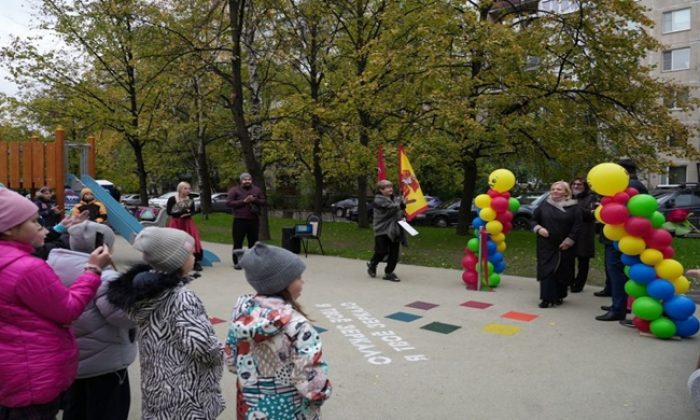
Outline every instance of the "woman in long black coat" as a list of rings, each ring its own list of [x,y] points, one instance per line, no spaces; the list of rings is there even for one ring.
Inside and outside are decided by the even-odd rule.
[[[563,299],[567,296],[567,289],[574,278],[575,250],[574,246],[578,238],[581,227],[581,213],[576,201],[571,199],[571,191],[569,185],[562,180],[551,184],[549,196],[534,212],[531,223],[537,236],[537,278],[540,283],[540,308],[546,308],[563,303]]]
[[[573,178],[571,183],[572,197],[577,203],[581,211],[582,223],[579,237],[575,244],[577,265],[578,269],[570,289],[571,293],[577,293],[582,291],[587,281],[590,261],[594,256],[595,244],[595,231],[596,229],[594,212],[598,202],[598,196],[591,191],[585,179],[581,177]]]

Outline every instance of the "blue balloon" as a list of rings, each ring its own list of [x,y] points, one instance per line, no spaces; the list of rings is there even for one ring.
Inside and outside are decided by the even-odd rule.
[[[657,278],[656,274],[656,270],[652,267],[648,265],[639,263],[641,264],[636,264],[631,267],[629,272],[630,278],[641,284],[648,284],[653,281]]]
[[[496,243],[490,240],[488,240],[487,245],[487,251],[489,255],[493,254],[493,253],[497,252],[497,247]]]
[[[489,261],[493,262],[495,264],[499,262],[503,261],[504,258],[502,253],[499,252],[495,252],[494,254],[490,256]]]
[[[637,256],[628,255],[626,254],[622,254],[621,259],[621,260],[625,265],[630,266],[641,263],[641,259]]]
[[[486,222],[479,217],[475,217],[472,221],[472,227],[477,229],[480,227],[484,227],[486,224]]]
[[[684,295],[677,295],[667,301],[663,305],[664,311],[666,315],[674,320],[686,320],[694,314],[695,310],[695,302],[691,299]]]
[[[499,274],[505,271],[506,267],[506,266],[505,262],[501,261],[501,262],[495,264],[494,267],[494,271]]]
[[[647,284],[647,294],[652,297],[661,300],[665,302],[669,300],[673,297],[675,293],[675,289],[672,283],[664,279],[656,279]]]
[[[700,321],[694,316],[692,316],[686,320],[682,321],[674,321],[677,329],[676,334],[682,337],[689,337],[695,335],[700,329]]]
[[[619,251],[619,245],[618,241],[613,241],[612,245],[615,250]]]

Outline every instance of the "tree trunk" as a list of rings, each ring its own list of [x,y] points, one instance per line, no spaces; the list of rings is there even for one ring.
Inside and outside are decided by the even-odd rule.
[[[138,179],[139,179],[139,190],[141,205],[144,206],[148,206],[147,176],[144,160],[143,153],[143,149],[142,145],[138,139],[131,139],[127,139],[133,150],[136,162]]]
[[[367,187],[367,179],[366,174],[365,172],[360,176],[358,178],[358,227],[363,228],[369,228],[369,221],[367,215],[367,205],[366,201]],[[359,109],[358,112],[360,119],[360,135],[359,139],[362,146],[366,148],[369,144],[369,134],[368,134],[371,123],[369,113],[363,109]]]
[[[470,217],[471,213],[471,205],[473,200],[477,174],[477,166],[476,159],[471,159],[462,161],[463,177],[463,186],[462,199],[459,212],[460,216],[458,222],[456,230],[456,235],[467,236],[470,232],[469,227],[471,223]]]
[[[208,215],[211,211],[211,183],[208,162],[206,152],[206,137],[205,118],[201,91],[198,78],[194,76],[193,81],[195,93],[197,139],[196,164],[199,186],[201,209],[204,218],[208,220]]]

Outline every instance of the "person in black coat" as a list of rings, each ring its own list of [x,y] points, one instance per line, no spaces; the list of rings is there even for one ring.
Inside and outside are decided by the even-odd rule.
[[[571,199],[571,191],[569,185],[563,181],[557,181],[550,186],[549,196],[534,212],[531,223],[533,231],[537,234],[537,278],[540,283],[540,296],[541,302],[538,307],[546,308],[563,303],[563,299],[567,296],[567,289],[574,279],[575,263],[575,250],[574,246],[579,236],[581,227],[581,212],[576,201]]]
[[[570,287],[571,293],[578,293],[582,291],[587,281],[590,261],[595,256],[595,229],[596,231],[594,211],[598,204],[598,197],[590,189],[585,179],[581,177],[576,177],[571,181],[572,198],[577,201],[577,204],[581,212],[582,221],[580,234],[575,246],[576,251],[575,256],[578,264],[578,270]]]

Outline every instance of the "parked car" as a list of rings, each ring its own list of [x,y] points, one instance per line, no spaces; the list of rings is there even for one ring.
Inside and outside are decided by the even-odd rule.
[[[513,229],[524,230],[530,229],[530,219],[532,218],[534,211],[538,206],[542,204],[547,197],[549,193],[545,192],[528,204],[522,204],[519,208],[515,213],[512,221]]]
[[[675,209],[683,209],[687,210],[691,213],[689,218],[690,222],[697,226],[700,224],[700,187],[696,184],[686,184],[676,189],[656,197],[659,205],[659,211],[666,215],[671,211]]]
[[[359,210],[358,212],[359,207],[357,205],[347,210],[346,217],[347,219],[355,222],[359,221]],[[367,216],[369,221],[373,221],[373,202],[367,202]]]
[[[173,192],[169,192],[157,197],[149,199],[148,202],[149,206],[156,207],[165,208],[167,204],[169,198],[174,196],[178,193],[174,191]],[[200,200],[199,193],[190,193],[189,197],[194,200],[195,207],[195,211],[201,211],[201,204]]]
[[[331,209],[334,215],[339,218],[346,217],[349,210],[353,208],[358,206],[358,197],[350,197],[345,199],[344,199],[331,204]]]
[[[426,195],[425,194],[425,198],[428,204],[428,207],[432,209],[438,207],[442,202],[443,201],[439,198],[434,196]]]
[[[431,209],[415,217],[413,221],[418,224],[426,224],[441,227],[446,227],[452,225],[457,224],[459,220],[459,210],[461,203],[461,199],[454,199],[442,203],[434,209]],[[471,209],[471,213],[469,217],[469,223],[477,216],[477,211],[476,207],[472,205]]]
[[[231,208],[226,205],[226,202],[228,197],[228,193],[222,192],[212,194],[211,199],[211,212],[220,212],[231,213]]]
[[[120,199],[120,201],[123,205],[128,206],[137,206],[141,205],[140,194],[123,194]]]

